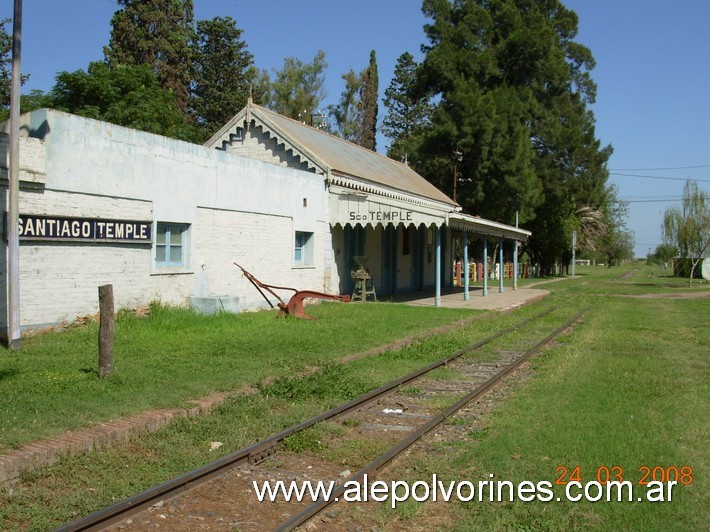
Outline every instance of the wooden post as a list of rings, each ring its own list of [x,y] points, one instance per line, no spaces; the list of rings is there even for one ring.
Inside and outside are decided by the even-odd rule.
[[[99,300],[100,314],[99,337],[99,378],[103,378],[111,374],[113,370],[113,354],[114,332],[114,309],[113,286],[110,284],[99,286]]]

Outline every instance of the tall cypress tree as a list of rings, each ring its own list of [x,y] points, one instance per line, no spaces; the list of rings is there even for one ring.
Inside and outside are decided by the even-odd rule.
[[[110,65],[150,65],[159,81],[162,88],[174,92],[179,108],[186,112],[188,107],[190,79],[191,45],[194,39],[193,16],[193,0],[116,0],[123,8],[116,12],[111,21],[112,28],[109,45],[104,48],[105,56]]]
[[[376,54],[373,49],[370,54],[370,58],[368,67],[365,71],[363,77],[362,94],[361,98],[362,104],[362,137],[359,143],[362,146],[373,151],[376,151],[376,140],[378,109],[379,87],[377,66],[376,59]]]

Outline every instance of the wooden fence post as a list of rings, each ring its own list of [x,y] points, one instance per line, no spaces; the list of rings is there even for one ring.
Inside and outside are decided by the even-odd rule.
[[[99,377],[102,379],[112,373],[113,369],[114,318],[114,308],[113,287],[111,284],[103,285],[98,287],[99,295],[100,318],[99,333]]]

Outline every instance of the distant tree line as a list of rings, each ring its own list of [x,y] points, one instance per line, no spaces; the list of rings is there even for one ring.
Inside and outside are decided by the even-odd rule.
[[[378,130],[389,140],[388,156],[406,163],[442,190],[456,199],[465,212],[512,224],[517,216],[521,225],[534,233],[525,251],[547,274],[571,259],[573,230],[578,233],[578,249],[612,263],[632,255],[633,239],[623,224],[627,208],[607,181],[611,146],[602,146],[595,134],[595,118],[589,106],[595,102],[596,86],[590,74],[596,64],[590,50],[575,41],[579,17],[557,0],[423,0],[422,8],[427,20],[421,64],[407,51],[399,56],[392,81],[384,93],[385,116],[378,121],[379,84],[375,50],[364,70],[351,70],[342,76],[345,86],[337,104],[325,106],[326,53],[320,50],[310,62],[287,56],[281,69],[272,73],[257,68],[234,18],[226,17],[194,21],[192,0],[117,0],[118,8],[111,21],[111,35],[102,60],[89,64],[86,70],[57,73],[56,84],[48,93],[34,92],[22,98],[23,112],[45,106],[193,142],[204,142],[245,105],[250,94],[254,102],[375,151]],[[9,102],[9,35],[0,33],[0,94],[6,109]]]

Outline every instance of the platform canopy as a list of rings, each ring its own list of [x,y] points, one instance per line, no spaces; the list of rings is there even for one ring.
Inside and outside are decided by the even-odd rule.
[[[473,216],[457,212],[453,212],[448,215],[447,225],[452,229],[489,236],[525,242],[533,234],[529,231],[516,227],[485,219],[477,216]]]

